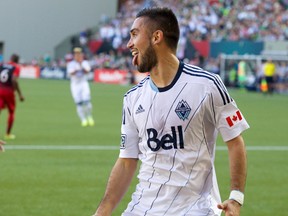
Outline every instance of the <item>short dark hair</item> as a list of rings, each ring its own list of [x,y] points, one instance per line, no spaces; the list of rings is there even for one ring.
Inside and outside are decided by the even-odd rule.
[[[10,58],[11,61],[15,63],[18,63],[19,61],[19,55],[17,54],[12,54]]]
[[[171,49],[175,51],[177,49],[177,45],[179,40],[180,31],[177,18],[176,16],[170,8],[164,7],[148,7],[150,8],[145,8],[138,12],[136,16],[136,18],[142,17],[146,17],[152,22],[149,22],[149,28],[153,31],[160,30],[163,32],[166,43]]]

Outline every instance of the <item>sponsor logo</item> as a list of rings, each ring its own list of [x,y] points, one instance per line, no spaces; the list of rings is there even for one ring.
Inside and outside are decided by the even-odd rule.
[[[165,150],[169,150],[173,148],[176,149],[183,149],[184,147],[184,140],[183,135],[182,126],[177,126],[177,128],[173,126],[171,128],[172,134],[166,134],[159,138],[158,137],[158,131],[153,128],[151,128],[147,129],[147,133],[148,137],[147,144],[150,149],[155,152],[159,150],[161,148]]]
[[[179,118],[184,121],[186,119],[188,119],[188,117],[191,111],[191,109],[187,102],[183,100],[181,100],[178,104],[175,110],[176,113]]]
[[[114,83],[121,84],[119,83],[125,84],[126,82],[127,73],[129,73],[125,70],[121,70],[109,69],[96,69],[94,72],[94,80],[97,82],[110,83]]]
[[[137,114],[144,112],[145,112],[145,110],[142,106],[141,104],[140,104],[137,109],[136,111],[136,115]]]
[[[47,67],[43,67],[45,68],[41,69],[40,73],[40,77],[42,78],[51,79],[65,79],[66,73],[65,71],[59,68]]]

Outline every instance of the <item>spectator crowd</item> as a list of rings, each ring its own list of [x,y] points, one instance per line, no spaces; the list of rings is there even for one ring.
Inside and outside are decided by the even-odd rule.
[[[274,0],[204,0],[200,1],[196,0],[165,0],[150,1],[152,0],[137,1],[127,0],[122,5],[116,17],[111,20],[103,18],[99,32],[97,36],[99,39],[111,41],[114,49],[122,49],[129,36],[129,28],[137,12],[142,7],[158,5],[171,7],[178,17],[181,28],[181,38],[190,38],[202,40],[207,39],[211,41],[231,40],[234,41],[242,40],[265,41],[288,40],[288,13],[287,6],[284,1]]]
[[[89,29],[80,33],[78,37],[72,37],[71,44],[72,48],[76,44],[80,44],[85,51],[88,58],[93,68],[118,68],[132,70],[131,57],[126,47],[129,37],[130,27],[137,12],[140,8],[152,6],[168,6],[174,11],[178,18],[181,33],[177,53],[179,59],[204,68],[215,73],[219,73],[220,69],[220,63],[219,59],[208,58],[204,60],[197,52],[194,58],[187,59],[184,53],[187,40],[198,40],[221,41],[225,40],[232,41],[248,40],[251,41],[284,41],[288,40],[288,0],[182,0],[122,0],[115,18],[110,18],[104,15],[103,16],[98,26],[98,30],[92,33]],[[100,40],[111,45],[109,49],[104,52],[91,53],[89,49],[89,40]],[[65,67],[66,62],[71,58],[71,54],[67,54],[66,58],[50,64],[59,65]],[[44,59],[42,63],[47,64]],[[288,72],[282,72],[281,68],[281,74]]]

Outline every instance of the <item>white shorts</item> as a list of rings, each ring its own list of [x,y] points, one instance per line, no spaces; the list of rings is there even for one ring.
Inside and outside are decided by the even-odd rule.
[[[164,216],[162,215],[169,216],[221,216],[221,210],[217,209],[217,201],[215,201],[211,195],[207,195],[206,197],[194,194],[189,188],[169,186],[170,185],[151,184],[146,182],[144,183],[142,182],[137,185],[136,191],[133,193],[131,202],[129,203],[127,208],[121,216]]]
[[[90,101],[90,90],[88,82],[80,82],[78,83],[71,83],[71,90],[72,96],[74,100],[75,103],[78,104],[82,102]]]

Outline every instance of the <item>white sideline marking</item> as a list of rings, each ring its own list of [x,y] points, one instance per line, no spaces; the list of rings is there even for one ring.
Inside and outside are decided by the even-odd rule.
[[[5,149],[18,150],[119,150],[119,147],[117,146],[99,146],[85,145],[81,146],[77,145],[73,146],[75,145],[53,145],[5,145]]]
[[[9,145],[5,145],[5,149],[10,150],[109,150],[107,151],[115,150],[119,150],[119,146],[103,146],[85,145],[81,146],[77,145],[49,145],[11,145],[7,144]],[[288,146],[246,146],[246,150],[249,151],[288,151]],[[219,151],[223,151],[227,150],[227,146],[219,146],[215,149]]]

